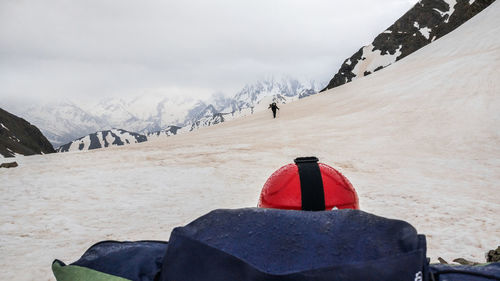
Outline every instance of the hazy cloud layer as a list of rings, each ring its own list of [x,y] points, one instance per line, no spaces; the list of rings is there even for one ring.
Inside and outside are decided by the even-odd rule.
[[[15,99],[37,98],[47,100],[55,98],[81,99],[117,95],[136,95],[149,89],[160,89],[177,94],[204,96],[220,90],[229,94],[250,82],[270,76],[290,75],[302,79],[328,82],[343,61],[363,45],[369,44],[373,38],[406,12],[417,0],[345,0],[341,1],[325,0],[256,0],[246,1],[222,0],[144,1],[122,0],[118,1],[102,0],[70,1],[56,0],[36,1],[14,0],[0,0],[0,93],[3,104]]]

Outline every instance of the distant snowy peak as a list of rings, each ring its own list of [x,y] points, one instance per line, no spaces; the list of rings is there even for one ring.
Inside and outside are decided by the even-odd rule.
[[[266,97],[277,97],[279,96],[287,98],[301,98],[316,93],[315,86],[313,82],[306,85],[293,78],[284,78],[280,79],[272,79],[261,81],[251,84],[246,85],[241,91],[234,96],[233,100],[237,105],[238,109],[242,109],[254,106]]]
[[[214,125],[221,123],[225,121],[222,113],[218,112],[213,105],[209,105],[202,111],[199,114],[192,122],[190,130],[191,131],[195,130],[201,127],[206,127]]]
[[[237,109],[237,107],[234,98],[225,96],[224,94],[220,93],[215,93],[210,99],[207,103],[213,105],[218,111],[222,111],[225,109],[230,109],[225,111],[232,111]]]
[[[29,120],[39,128],[52,144],[56,147],[69,142],[75,139],[75,137],[88,134],[111,127],[106,120],[91,114],[75,104],[68,102],[60,102],[58,103],[48,104],[40,106],[33,106],[21,113],[21,117]]]
[[[125,128],[131,131],[143,133],[154,132],[159,131],[171,125],[183,125],[187,114],[190,109],[196,106],[199,101],[189,98],[169,98],[166,96],[159,94],[157,95],[148,95],[126,99],[110,99],[104,100],[89,110],[92,114],[98,116],[102,119],[107,120],[111,127]]]
[[[417,4],[386,30],[377,36],[371,44],[363,47],[351,57],[345,60],[340,68],[323,91],[345,84],[357,78],[369,75],[388,66],[452,31],[491,4],[495,0],[420,0]]]
[[[143,135],[135,133],[120,129],[111,129],[113,130],[108,130],[96,132],[80,138],[76,140],[59,147],[56,152],[62,152],[77,151],[97,149],[112,146],[119,146],[142,142],[147,141],[147,137]]]

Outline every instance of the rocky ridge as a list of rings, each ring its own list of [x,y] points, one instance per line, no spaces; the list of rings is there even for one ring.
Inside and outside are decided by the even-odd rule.
[[[417,4],[400,18],[392,25],[376,37],[370,45],[362,47],[354,54],[350,58],[346,59],[329,83],[322,91],[337,87],[358,78],[369,75],[390,65],[412,53],[426,45],[438,39],[452,31],[490,5],[495,0],[420,0]]]
[[[15,157],[16,154],[23,155],[29,155],[53,153],[55,150],[45,136],[41,133],[39,129],[25,120],[0,108],[0,155],[4,157]]]

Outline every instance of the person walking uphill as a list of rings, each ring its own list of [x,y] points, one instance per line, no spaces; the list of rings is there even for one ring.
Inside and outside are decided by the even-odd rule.
[[[273,118],[276,118],[276,110],[279,110],[279,108],[274,101],[272,104],[270,104],[268,108],[272,108],[271,109],[273,113]]]

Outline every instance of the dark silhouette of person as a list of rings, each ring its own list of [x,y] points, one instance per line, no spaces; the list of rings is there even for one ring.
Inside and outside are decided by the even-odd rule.
[[[274,101],[272,104],[270,104],[268,108],[272,108],[271,109],[273,113],[273,117],[276,118],[276,110],[279,110],[279,108]]]

